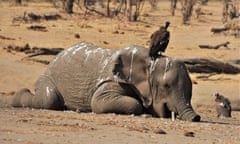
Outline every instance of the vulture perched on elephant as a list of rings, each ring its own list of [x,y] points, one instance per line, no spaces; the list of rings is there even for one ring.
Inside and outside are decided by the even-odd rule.
[[[158,30],[153,33],[150,38],[151,39],[150,44],[149,56],[154,60],[159,56],[159,52],[165,52],[165,51],[167,47],[169,42],[170,34],[168,30],[167,29],[170,24],[171,23],[167,21],[165,24],[165,26],[161,26]]]

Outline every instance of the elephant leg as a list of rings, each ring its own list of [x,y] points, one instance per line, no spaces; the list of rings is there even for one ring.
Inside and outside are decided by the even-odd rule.
[[[24,107],[39,108],[48,109],[59,110],[63,110],[64,108],[64,102],[63,98],[52,81],[46,76],[41,76],[36,83],[35,95],[31,93],[29,89],[23,88],[25,89],[22,89],[16,93],[13,99],[12,106],[17,107]]]
[[[36,83],[35,95],[36,96],[32,97],[32,107],[37,108],[49,109],[58,110],[63,110],[64,108],[64,100],[62,96],[51,79],[47,76],[42,75],[38,80]]]
[[[125,89],[124,89],[116,83],[114,82],[110,83],[105,83],[103,84],[97,89],[92,98],[91,105],[92,111],[96,113],[109,113],[128,114],[133,114],[137,115],[142,114],[143,108],[141,103],[136,99],[132,97],[127,94]]]

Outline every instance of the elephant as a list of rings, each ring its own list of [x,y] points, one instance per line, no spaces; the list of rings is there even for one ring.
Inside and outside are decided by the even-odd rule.
[[[161,55],[154,61],[149,57],[147,48],[135,45],[124,48],[113,49],[101,48],[94,44],[87,42],[82,42],[60,52],[49,64],[44,73],[40,75],[35,85],[35,95],[26,88],[21,89],[15,93],[12,103],[12,107],[26,107],[56,110],[71,110],[79,112],[109,113],[141,115],[142,114],[150,114],[155,117],[170,118],[172,112],[181,120],[197,122],[202,118],[193,109],[191,104],[192,90],[192,83],[187,70],[183,62],[177,59]]]

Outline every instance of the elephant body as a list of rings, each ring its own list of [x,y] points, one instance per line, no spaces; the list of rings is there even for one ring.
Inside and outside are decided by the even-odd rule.
[[[82,43],[70,48],[63,52],[54,59],[50,64],[44,76],[46,75],[53,79],[56,87],[59,92],[64,99],[64,103],[67,109],[77,110],[85,112],[91,111],[91,107],[90,105],[92,97],[98,86],[102,81],[107,81],[107,79],[111,72],[106,71],[111,69],[109,64],[111,60],[112,53],[113,53],[110,49],[106,49],[98,48],[95,45]]]
[[[92,43],[83,42],[65,50],[59,54],[51,61],[44,74],[40,76],[36,83],[35,94],[33,94],[26,88],[22,89],[15,94],[12,105],[16,107],[28,107],[48,109],[61,110],[67,109],[82,112],[109,113],[134,114],[150,113],[159,117],[169,117],[169,112],[173,111],[179,115],[181,120],[200,121],[200,117],[193,110],[190,103],[191,97],[192,85],[183,63],[177,60],[162,56],[154,62],[148,55],[148,49],[138,46],[131,46],[126,48],[114,49],[110,49],[100,48]],[[160,81],[168,81],[174,80],[167,86],[160,88]],[[160,90],[164,88],[171,89],[175,92]],[[174,103],[179,103],[184,105],[176,107]],[[177,97],[179,90],[184,94]],[[171,67],[175,67],[174,72],[171,72]],[[183,79],[179,76],[178,72],[182,75]]]

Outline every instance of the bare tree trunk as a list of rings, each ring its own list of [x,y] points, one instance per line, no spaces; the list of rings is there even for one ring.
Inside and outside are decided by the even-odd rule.
[[[22,0],[15,0],[16,5],[17,4],[20,4],[21,6]]]
[[[111,0],[108,0],[107,3],[107,17],[110,17],[110,5],[109,7]]]
[[[222,17],[223,15],[222,20],[222,22],[225,23],[228,21],[238,17],[239,13],[239,7],[238,9],[239,3],[239,1],[237,0],[223,0],[223,6]]]
[[[156,0],[149,0],[149,2],[152,8],[155,9],[157,8],[158,1]]]
[[[183,24],[187,24],[189,21],[192,14],[193,7],[195,3],[195,0],[181,0],[182,6],[182,10],[183,20]]]
[[[222,21],[223,23],[227,22],[228,16],[228,0],[223,0],[223,8],[222,17],[223,15]]]
[[[63,0],[63,8],[65,11],[66,12],[69,14],[72,14],[73,12],[73,4],[74,0]]]
[[[120,15],[118,14],[121,13],[122,9],[124,14],[126,13],[127,5],[127,0],[115,0],[114,3],[118,5],[117,6],[115,12],[115,16],[116,16]]]
[[[141,4],[144,2],[141,0],[127,0],[127,12],[128,20],[131,21],[137,21],[137,20],[139,16]],[[135,11],[132,10],[134,9]]]
[[[175,14],[176,7],[177,3],[177,0],[171,0],[171,15],[174,16]]]

